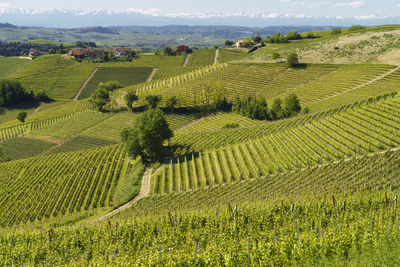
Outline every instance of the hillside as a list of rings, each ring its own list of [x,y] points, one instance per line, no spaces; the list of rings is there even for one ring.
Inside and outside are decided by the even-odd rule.
[[[88,265],[113,266],[142,265],[263,266],[267,262],[273,265],[359,265],[372,262],[377,265],[397,265],[400,245],[398,204],[400,161],[400,63],[389,53],[397,53],[398,26],[382,26],[351,31],[345,29],[333,36],[330,31],[313,32],[321,38],[296,40],[288,43],[270,44],[251,52],[246,49],[214,48],[194,50],[192,54],[172,56],[153,54],[139,54],[131,61],[98,62],[78,61],[57,54],[41,56],[30,61],[14,58],[0,59],[0,70],[4,69],[4,76],[20,81],[25,88],[34,92],[47,91],[53,101],[5,107],[0,115],[0,262],[9,265],[25,266],[36,265]],[[157,163],[129,157],[129,150],[121,138],[121,131],[135,124],[149,107],[147,97],[158,95],[161,99],[159,106],[174,136],[163,144],[164,157]],[[109,92],[109,101],[100,109],[95,109],[91,97],[100,82],[118,81],[122,87]],[[288,95],[297,95],[302,110],[287,115]],[[293,50],[299,54],[301,64],[291,67],[281,60]],[[80,29],[84,34],[116,34],[117,28]],[[126,93],[134,93],[139,97],[130,108],[125,101]],[[238,103],[250,103],[245,112],[236,112]],[[27,111],[26,121],[22,122],[16,118],[20,111]],[[268,118],[257,118],[260,107],[265,108]],[[275,62],[269,58],[277,50],[283,57]],[[278,98],[283,102],[274,116]],[[230,108],[219,108],[220,100]],[[328,48],[340,46],[333,54]],[[173,96],[178,101],[171,107]]]
[[[397,65],[400,64],[400,57],[398,56],[400,48],[399,38],[400,36],[400,27],[396,25],[390,26],[373,27],[353,32],[345,31],[341,34],[336,35],[332,35],[325,33],[322,38],[303,43],[286,45],[286,47],[274,49],[284,56],[291,52],[295,52],[299,54],[301,61],[309,63],[331,63],[340,64],[344,63],[348,64],[363,63],[380,63]],[[256,55],[250,57],[245,61],[263,61],[271,62],[271,52],[268,48],[257,51]],[[336,46],[340,49],[335,50]]]

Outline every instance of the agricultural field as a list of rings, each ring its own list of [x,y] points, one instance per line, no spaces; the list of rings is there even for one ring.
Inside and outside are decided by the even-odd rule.
[[[194,50],[193,53],[190,58],[187,66],[190,67],[202,67],[210,65],[212,65],[214,61],[215,49],[202,49],[200,50]]]
[[[25,59],[21,59],[17,57],[0,57],[0,78],[6,78],[13,74],[15,72],[20,68],[22,68],[25,64],[29,63],[29,60]]]
[[[0,180],[1,186],[0,193],[0,223],[2,227],[50,217],[102,207],[111,207],[113,202],[113,194],[125,156],[125,149],[120,145],[97,149],[43,157],[39,156],[0,164]]]
[[[149,67],[101,67],[97,69],[97,70],[94,76],[90,80],[80,95],[78,99],[83,99],[89,97],[94,91],[96,89],[100,82],[114,81],[118,81],[122,86],[127,86],[139,83],[144,82],[148,79],[153,69]]]
[[[298,40],[284,44],[271,44],[252,52],[245,49],[218,48],[218,63],[214,64],[215,48],[194,50],[193,54],[172,56],[139,53],[133,60],[100,63],[86,62],[81,63],[56,55],[41,56],[17,68],[10,77],[20,80],[25,87],[36,92],[45,89],[55,101],[29,106],[7,107],[0,116],[0,264],[12,266],[196,266],[263,266],[266,262],[280,266],[318,266],[399,265],[400,233],[399,192],[400,186],[400,64],[396,57],[400,28],[395,25],[352,30],[345,29],[334,35],[329,31],[315,32],[322,38]],[[112,92],[102,107],[89,97],[99,83],[114,79],[125,86]],[[237,114],[229,108],[238,99],[256,99]],[[301,63],[291,67],[283,61],[289,52],[298,52]],[[128,105],[123,98],[129,92],[136,93],[139,99]],[[273,114],[277,97],[283,101],[279,117]],[[15,118],[22,109],[28,112],[24,123]],[[151,136],[165,131],[169,136],[161,141]],[[162,131],[152,128],[162,116]],[[281,59],[270,60],[273,51],[281,53]],[[157,104],[163,112],[145,112]],[[301,108],[287,96],[296,95]],[[147,157],[157,145],[157,157]],[[139,123],[150,129],[146,132],[138,129]],[[299,108],[291,114],[290,104]],[[93,75],[78,96],[79,89]],[[155,113],[159,118],[143,116]],[[122,131],[133,126],[133,131]],[[258,116],[262,112],[271,116]]]

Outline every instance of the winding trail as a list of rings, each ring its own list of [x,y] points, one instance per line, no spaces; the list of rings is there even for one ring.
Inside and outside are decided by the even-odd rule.
[[[147,82],[148,82],[152,81],[155,75],[157,70],[159,69],[157,68],[153,68],[152,72],[147,80]]]
[[[189,60],[190,59],[192,54],[188,54],[185,59],[183,66],[183,68],[186,68],[187,64],[188,64]]]
[[[216,49],[215,52],[213,64],[216,65],[218,63],[219,49]]]
[[[101,64],[97,67],[95,67],[95,68],[91,74],[82,86],[77,94],[73,100],[73,101],[77,101],[82,92],[87,85],[94,76],[98,70],[101,66],[103,64]]]
[[[142,181],[141,189],[138,195],[132,199],[132,200],[120,207],[97,219],[96,218],[95,222],[101,222],[125,210],[129,208],[141,199],[145,197],[149,194],[150,190],[150,181],[152,172],[152,168],[148,167],[145,172],[143,176]]]

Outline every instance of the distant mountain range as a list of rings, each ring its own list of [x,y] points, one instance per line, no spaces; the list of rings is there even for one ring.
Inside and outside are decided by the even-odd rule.
[[[204,47],[218,45],[223,45],[225,40],[236,40],[251,36],[259,33],[261,36],[272,35],[278,32],[285,33],[289,31],[295,30],[299,32],[304,32],[331,29],[333,27],[325,26],[281,26],[257,27],[221,26],[190,26],[180,25],[158,26],[124,26],[104,27],[100,26],[77,28],[54,28],[34,27],[18,26],[8,23],[0,24],[0,41],[41,42],[74,43],[77,41],[91,41],[103,46],[114,47],[126,46],[136,48],[161,48],[167,46],[176,46],[182,44],[198,47]]]
[[[29,26],[36,26],[60,28],[70,28],[101,25],[106,27],[118,25],[125,26],[132,25],[155,26],[172,25],[220,25],[243,26],[260,27],[286,25],[309,25],[313,26],[324,25],[348,26],[354,24],[373,25],[398,23],[400,17],[371,15],[365,16],[346,17],[320,16],[312,16],[305,14],[292,14],[268,12],[240,12],[214,13],[207,13],[165,14],[156,9],[148,10],[127,9],[123,11],[114,11],[102,10],[90,11],[61,9],[35,10],[13,9],[0,9],[0,22],[6,22],[18,25]]]

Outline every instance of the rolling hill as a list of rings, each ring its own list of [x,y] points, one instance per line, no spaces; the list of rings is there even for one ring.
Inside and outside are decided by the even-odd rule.
[[[315,32],[322,38],[294,41],[288,44],[269,44],[253,52],[225,48],[196,50],[190,55],[169,56],[140,54],[131,62],[79,63],[59,55],[41,56],[10,71],[10,77],[21,81],[24,86],[35,91],[46,89],[55,101],[30,108],[25,123],[14,119],[21,107],[8,108],[0,117],[0,138],[3,160],[0,164],[0,262],[10,265],[181,265],[262,266],[267,262],[273,265],[359,265],[369,262],[379,265],[398,264],[397,251],[400,246],[399,223],[400,91],[399,87],[400,75],[399,65],[392,53],[397,53],[398,26],[382,26],[333,34],[329,31]],[[166,155],[162,161],[150,163],[129,157],[120,136],[123,129],[132,126],[143,111],[148,95],[160,95],[160,106],[174,135],[165,145]],[[239,98],[265,98],[270,108],[277,97],[283,99],[290,94],[296,94],[306,112],[272,121],[256,120],[228,111],[210,111],[208,104],[220,97],[232,102]],[[89,98],[99,82],[118,80],[125,86],[111,93],[111,102],[119,103],[117,108],[102,113],[94,109]],[[274,50],[284,55],[294,51],[300,55],[301,66],[293,67],[269,59]],[[127,92],[135,92],[139,98],[131,112],[122,100]],[[175,109],[167,108],[167,101],[172,95],[178,99]],[[0,60],[0,68],[9,62]],[[336,44],[340,49],[331,51]]]

